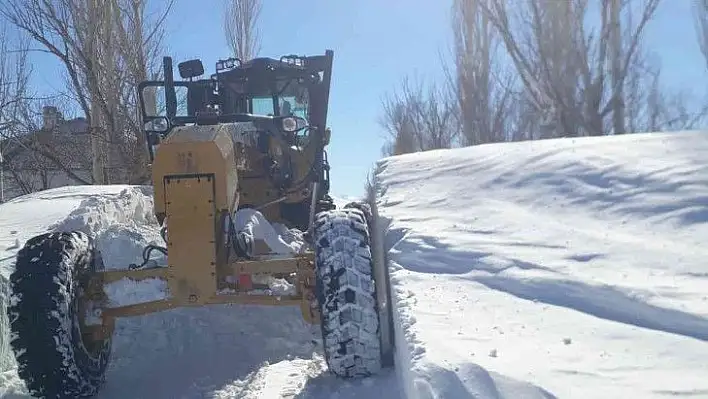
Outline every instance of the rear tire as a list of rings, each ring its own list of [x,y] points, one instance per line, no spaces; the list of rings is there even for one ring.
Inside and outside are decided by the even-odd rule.
[[[376,374],[382,369],[378,308],[376,297],[369,230],[365,215],[360,209],[347,208],[318,213],[315,219],[313,236],[316,254],[315,262],[316,272],[316,291],[322,320],[321,326],[325,359],[331,372],[341,377],[363,377]]]
[[[16,267],[10,278],[11,296],[8,311],[11,334],[11,346],[18,364],[18,373],[32,396],[50,398],[83,398],[95,395],[103,384],[105,371],[110,357],[112,342],[110,337],[97,341],[86,336],[82,338],[78,307],[83,295],[86,283],[91,274],[101,268],[102,264],[90,238],[82,232],[66,233],[48,233],[30,239],[18,253]]]

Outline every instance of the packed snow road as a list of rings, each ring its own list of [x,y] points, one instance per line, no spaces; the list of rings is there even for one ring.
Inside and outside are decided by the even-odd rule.
[[[375,378],[344,382],[335,378],[328,373],[322,356],[319,331],[303,322],[299,308],[221,305],[195,309],[178,309],[145,316],[118,320],[114,336],[112,357],[106,377],[106,383],[98,398],[329,398],[387,397],[400,398],[400,388],[392,371]],[[159,239],[157,222],[152,214],[151,187],[117,186],[68,187],[50,190],[21,197],[0,206],[0,272],[6,279],[12,271],[15,254],[28,238],[49,230],[81,230],[92,234],[105,257],[107,268],[123,267],[140,259],[142,248],[148,243]],[[7,317],[3,315],[2,333],[0,337],[0,394],[4,398],[26,398],[26,389],[16,374],[16,364],[8,345]],[[153,294],[145,286],[115,286],[112,299],[126,303],[144,299]]]

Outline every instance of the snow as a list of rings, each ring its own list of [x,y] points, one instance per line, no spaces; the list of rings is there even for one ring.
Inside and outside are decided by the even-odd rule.
[[[155,398],[278,398],[506,398],[708,397],[708,290],[708,246],[708,140],[708,132],[677,132],[501,144],[414,154],[380,160],[374,172],[376,206],[384,234],[392,283],[394,329],[396,336],[396,367],[375,378],[345,382],[328,374],[321,353],[319,327],[306,325],[297,308],[223,305],[194,309],[179,309],[117,321],[113,355],[100,398],[148,397]],[[109,269],[140,262],[142,248],[149,243],[163,244],[152,210],[151,188],[131,186],[94,186],[54,189],[21,197],[0,206],[0,277],[9,277],[17,250],[29,237],[51,230],[80,229],[94,236]],[[266,223],[254,212],[239,215],[240,224],[281,252],[301,251],[302,233]],[[7,345],[5,312],[0,339],[0,397],[27,397]],[[112,300],[134,302],[166,295],[166,288],[149,281],[142,287],[128,280],[114,283]],[[279,281],[265,281],[276,296],[293,289]],[[334,197],[340,206],[352,199]]]
[[[396,375],[391,372],[363,381],[343,382],[328,374],[321,352],[319,328],[305,323],[298,307],[282,307],[216,305],[198,309],[177,309],[139,317],[118,319],[114,336],[112,357],[106,377],[107,382],[98,398],[148,397],[153,398],[261,398],[284,397],[317,398],[353,398],[381,393],[393,399],[399,398]],[[9,347],[8,319],[4,310],[7,305],[7,279],[13,270],[16,253],[28,238],[49,231],[81,230],[93,236],[101,251],[106,269],[123,269],[132,263],[141,264],[143,248],[150,243],[164,246],[156,219],[152,213],[152,187],[111,185],[107,186],[78,186],[53,189],[17,198],[0,206],[0,276],[2,280],[0,342],[0,397],[26,398],[26,389],[16,373],[16,363]],[[165,298],[169,294],[164,282],[154,279],[139,282],[123,279],[107,285],[105,289],[113,305],[126,305]],[[302,233],[277,224],[270,226],[263,223],[258,213],[238,213],[237,219],[255,222],[250,225],[253,236],[276,246],[278,251],[299,252],[302,246]],[[280,279],[264,280],[274,295],[288,295],[295,288]],[[165,265],[165,258],[154,250],[156,265]]]
[[[166,280],[155,278],[150,278],[138,281],[125,278],[104,285],[104,291],[108,299],[109,307],[115,307],[128,306],[148,302],[161,300],[170,298]]]
[[[332,195],[330,194],[334,203],[337,207],[338,208],[342,208],[348,204],[348,203],[361,201],[365,198],[358,196],[344,196]]]
[[[269,287],[265,292],[257,292],[260,290],[254,290],[248,292],[254,294],[256,293],[266,295],[294,295],[296,292],[296,286],[283,279],[276,278],[268,275],[255,275],[251,278],[254,284],[263,284]]]
[[[708,198],[708,132],[681,132],[515,143],[426,152],[381,160],[376,169],[377,213],[387,225],[385,233],[393,287],[398,371],[408,398],[548,398],[661,397],[677,395],[708,397],[708,292],[705,288],[708,281]]]
[[[288,231],[289,235],[280,234],[288,228],[282,225],[271,225],[261,212],[254,209],[247,209],[236,211],[233,223],[236,231],[246,234],[252,239],[259,239],[264,241],[271,251],[277,254],[281,254],[290,255],[299,253],[305,249],[304,242],[302,236],[296,237],[293,232]]]
[[[82,201],[88,199],[108,198],[115,199],[125,190],[130,190],[129,186],[114,185],[110,186],[82,186],[64,187],[31,194],[16,198],[0,206],[0,250],[4,250],[0,255],[0,269],[5,277],[10,275],[16,253],[24,242],[33,236],[61,227],[62,222],[66,221],[67,228],[71,223],[76,223],[81,217],[81,212],[77,210]],[[84,216],[90,217],[92,215],[84,214]]]

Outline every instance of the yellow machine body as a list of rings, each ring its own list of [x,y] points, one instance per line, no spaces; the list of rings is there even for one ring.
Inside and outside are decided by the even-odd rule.
[[[172,198],[168,196],[169,186],[174,184],[181,177],[185,179],[196,178],[200,176],[211,176],[213,183],[213,206],[216,212],[234,212],[236,208],[238,199],[238,175],[234,144],[224,125],[200,126],[199,125],[176,127],[165,140],[161,143],[152,166],[153,184],[155,189],[154,208],[158,219],[162,219],[168,212]],[[176,217],[173,206],[172,217]]]
[[[166,280],[169,292],[167,299],[127,306],[103,308],[103,328],[101,334],[111,333],[114,317],[135,316],[178,307],[230,303],[274,305],[300,305],[305,320],[311,323],[319,323],[319,314],[314,302],[314,254],[309,252],[285,258],[281,255],[270,254],[264,242],[256,240],[256,259],[239,259],[227,240],[229,218],[238,208],[240,193],[238,178],[240,157],[237,153],[239,146],[229,134],[228,125],[198,126],[176,127],[159,147],[153,164],[154,210],[158,219],[166,224],[167,265],[133,270],[110,270],[97,273],[93,286],[97,289],[105,284],[126,278],[136,280],[155,278]],[[243,285],[243,281],[251,281],[258,275],[291,276],[297,289],[295,294],[290,296],[256,295],[248,292],[249,287]],[[102,296],[98,291],[94,296]]]

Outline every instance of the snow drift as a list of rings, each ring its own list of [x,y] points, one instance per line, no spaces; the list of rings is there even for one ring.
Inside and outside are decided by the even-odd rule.
[[[680,132],[499,144],[413,154],[380,160],[374,177],[378,211],[387,226],[385,233],[394,291],[399,372],[408,398],[540,398],[661,397],[669,395],[708,396],[708,262],[708,133]]]

